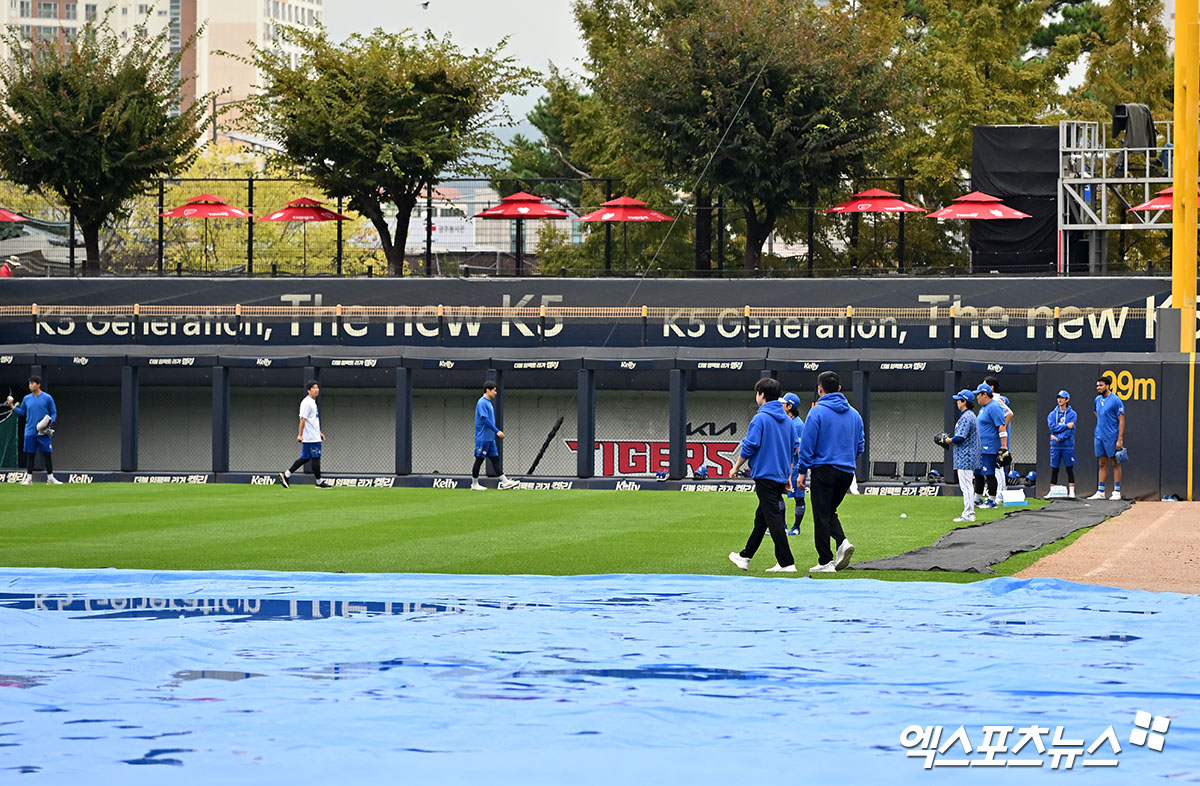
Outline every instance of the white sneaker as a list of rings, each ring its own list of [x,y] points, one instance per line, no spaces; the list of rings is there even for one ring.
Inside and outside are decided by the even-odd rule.
[[[744,571],[748,571],[750,560],[747,558],[743,557],[737,552],[731,552],[729,555],[729,559],[735,566]]]
[[[49,485],[63,485],[63,482],[58,479],[52,475],[49,475],[46,482]]]
[[[798,571],[795,564],[787,566],[781,566],[777,563],[773,567],[766,569],[766,572],[783,572],[794,573]]]
[[[1113,491],[1109,498],[1109,499],[1114,501],[1118,501],[1122,499],[1120,491]]]
[[[1092,500],[1101,500],[1105,499],[1105,493],[1102,491],[1098,491],[1091,496],[1085,499]]]
[[[827,562],[829,563],[815,565],[809,569],[809,573],[834,573],[838,571],[833,561]]]
[[[499,481],[498,486],[499,490],[505,490],[517,488],[520,484],[519,481],[512,479],[504,479]]]
[[[1068,498],[1072,499],[1076,498],[1075,486],[1071,486],[1068,490]]]
[[[1067,494],[1067,487],[1060,485],[1053,485],[1050,489],[1045,498],[1050,499],[1066,498]]]
[[[473,480],[471,484],[470,489],[476,491],[484,491],[489,490],[476,480]]]
[[[334,488],[334,484],[333,484],[327,480],[323,479],[314,484],[315,488],[327,489],[328,488]]]
[[[844,539],[841,545],[838,547],[835,558],[835,570],[844,570],[850,563],[851,558],[855,550],[854,546],[848,539]]]
[[[24,476],[19,485],[27,486],[32,485],[32,474],[27,472]]]
[[[953,522],[957,523],[970,522],[975,522],[976,520],[973,515],[968,517],[966,516],[960,516],[953,519]]]

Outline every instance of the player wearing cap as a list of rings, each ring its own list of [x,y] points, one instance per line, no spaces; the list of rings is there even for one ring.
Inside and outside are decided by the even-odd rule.
[[[29,377],[28,384],[30,395],[24,397],[19,404],[15,404],[12,395],[7,397],[7,402],[12,408],[15,415],[25,417],[23,452],[26,472],[21,481],[21,485],[31,485],[37,454],[42,453],[47,474],[47,485],[59,485],[63,483],[54,476],[53,465],[53,450],[51,438],[54,432],[53,426],[57,418],[56,406],[52,397],[42,390],[40,377],[34,376]]]
[[[794,454],[792,460],[791,481],[792,489],[787,495],[795,500],[794,522],[792,528],[786,533],[790,536],[800,535],[802,522],[806,509],[805,488],[799,487],[798,480],[799,469],[796,463]],[[801,400],[795,393],[787,393],[783,398],[785,410],[790,418],[797,445],[797,454],[804,427],[804,420],[800,415]]]
[[[1109,375],[1097,378],[1096,387],[1097,394],[1094,404],[1094,409],[1097,419],[1094,438],[1094,450],[1099,463],[1098,480],[1098,491],[1088,499],[1096,500],[1105,498],[1107,473],[1109,465],[1113,467],[1113,488],[1110,500],[1121,500],[1122,465],[1115,459],[1117,452],[1123,448],[1123,435],[1125,428],[1125,412],[1122,399],[1111,392],[1112,379]]]
[[[957,522],[975,522],[975,478],[981,464],[981,445],[977,420],[974,412],[975,396],[971,390],[963,389],[952,396],[958,407],[960,414],[948,446],[953,448],[953,461],[964,500],[963,514],[953,520]]]
[[[986,384],[981,384],[973,393],[980,408],[977,418],[981,447],[980,470],[975,477],[975,488],[977,496],[982,494],[986,485],[987,497],[979,507],[985,508],[995,508],[998,485],[997,473],[998,457],[1001,452],[1008,450],[1008,439],[1004,413],[994,400],[992,388]]]
[[[1051,496],[1061,496],[1061,488],[1057,486],[1060,466],[1065,467],[1068,481],[1066,496],[1072,499],[1076,497],[1074,466],[1076,462],[1075,453],[1075,432],[1077,421],[1077,414],[1070,405],[1070,393],[1064,389],[1057,393],[1057,405],[1049,414],[1047,420],[1050,432]],[[1056,487],[1060,492],[1056,493]]]
[[[987,375],[982,382],[992,389],[994,403],[1004,412],[1005,427],[1008,432],[1009,438],[1008,444],[1012,445],[1012,432],[1011,425],[1014,415],[1008,398],[1000,393],[999,380],[995,375]],[[1007,486],[1007,471],[1006,467],[998,465],[995,472],[997,481],[997,499],[1002,502]]]

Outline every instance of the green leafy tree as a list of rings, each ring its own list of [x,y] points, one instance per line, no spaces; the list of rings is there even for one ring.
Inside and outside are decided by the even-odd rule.
[[[86,250],[85,273],[95,274],[101,270],[100,235],[107,222],[126,214],[131,200],[151,188],[156,177],[174,175],[186,168],[199,152],[196,145],[205,125],[206,95],[187,107],[178,105],[184,81],[179,77],[182,55],[194,42],[190,39],[178,50],[172,52],[170,30],[152,34],[144,21],[124,40],[111,26],[107,15],[80,26],[77,35],[30,42],[12,25],[2,34],[11,54],[0,66],[0,98],[8,109],[0,115],[0,169],[13,183],[70,207],[82,233]]]
[[[1172,62],[1168,50],[1170,36],[1162,22],[1163,3],[1159,0],[1111,0],[1102,10],[1104,34],[1095,31],[1089,38],[1091,49],[1084,84],[1071,97],[1068,105],[1072,115],[1087,119],[1102,118],[1108,115],[1115,104],[1134,102],[1147,104],[1157,119],[1170,119],[1172,114],[1174,81]]]
[[[779,218],[805,199],[811,188],[830,185],[862,166],[871,146],[884,132],[879,117],[889,108],[891,75],[887,63],[897,32],[898,10],[885,6],[851,8],[842,2],[827,6],[781,4],[773,0],[699,0],[662,4],[674,13],[640,17],[643,27],[632,26],[621,36],[599,37],[592,48],[607,68],[597,78],[598,92],[623,112],[622,119],[640,134],[687,190],[707,186],[728,198],[740,211],[745,228],[744,265],[748,271],[759,268],[763,245]],[[620,25],[613,2],[593,3],[591,10]]]
[[[444,173],[473,174],[494,163],[502,145],[491,129],[511,123],[502,98],[523,93],[533,82],[533,73],[501,54],[505,42],[482,52],[465,54],[449,40],[406,32],[392,34],[377,29],[367,36],[355,34],[342,44],[331,43],[324,30],[282,28],[281,37],[306,51],[297,62],[279,49],[256,47],[250,59],[263,75],[262,91],[251,98],[260,132],[282,144],[284,159],[331,197],[345,197],[350,207],[366,216],[377,230],[392,275],[401,275],[410,214],[419,199]]]

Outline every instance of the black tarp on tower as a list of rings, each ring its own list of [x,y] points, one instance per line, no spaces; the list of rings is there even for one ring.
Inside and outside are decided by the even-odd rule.
[[[1014,220],[976,220],[970,222],[970,245],[972,252],[973,272],[999,271],[1005,273],[1051,273],[1056,270],[1058,254],[1057,239],[1057,197],[1059,166],[1059,131],[1056,125],[1030,126],[975,126],[973,130],[972,173],[972,189],[1001,198],[1006,205],[1029,214],[1033,218]]]

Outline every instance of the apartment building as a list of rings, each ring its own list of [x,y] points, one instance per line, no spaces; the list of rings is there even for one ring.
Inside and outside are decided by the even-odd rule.
[[[204,24],[204,30],[182,61],[183,74],[192,78],[180,99],[186,104],[204,93],[225,91],[217,100],[224,105],[232,105],[249,95],[258,80],[256,69],[221,53],[226,52],[249,56],[252,42],[263,48],[277,48],[297,58],[300,51],[278,40],[277,31],[281,25],[312,27],[324,22],[324,0],[157,0],[153,2],[46,0],[0,0],[0,24],[19,27],[29,39],[52,39],[63,35],[70,37],[80,25],[107,12],[118,35],[129,36],[137,24],[147,20],[154,33],[169,28],[175,47],[190,39]]]

